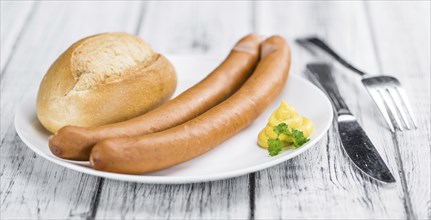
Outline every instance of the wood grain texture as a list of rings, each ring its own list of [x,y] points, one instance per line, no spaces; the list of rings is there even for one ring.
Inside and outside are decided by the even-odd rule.
[[[413,131],[398,132],[392,136],[392,142],[395,148],[401,178],[400,182],[405,190],[404,203],[410,217],[420,219],[431,219],[431,192],[430,175],[431,171],[430,138],[431,133],[430,126],[430,104],[431,48],[430,36],[431,20],[431,6],[429,1],[420,2],[398,2],[390,4],[382,2],[368,2],[369,14],[374,31],[376,50],[379,55],[381,73],[395,76],[399,79],[408,94],[418,121],[418,129]]]
[[[14,111],[29,87],[37,86],[45,72],[56,57],[75,41],[85,36],[101,32],[114,31],[126,31],[133,32],[137,23],[140,3],[129,4],[121,3],[105,3],[39,2],[31,20],[24,28],[20,42],[15,48],[13,57],[2,75],[1,90],[1,217],[5,219],[14,218],[18,219],[35,218],[45,219],[50,218],[60,219],[69,218],[85,218],[92,215],[97,196],[95,197],[100,179],[65,169],[37,156],[23,144],[16,134],[13,124]]]
[[[107,219],[129,219],[133,218],[142,219],[245,219],[249,216],[248,190],[247,185],[249,180],[245,177],[241,177],[228,180],[204,183],[175,185],[159,185],[132,183],[127,183],[109,180],[104,186],[97,211],[96,218]]]
[[[206,183],[177,185],[154,185],[135,183],[130,183],[108,180],[104,182],[96,218],[111,218],[167,219],[245,219],[250,215],[249,200],[248,176],[243,176],[226,180]],[[176,54],[198,54],[226,56],[231,48],[239,38],[251,32],[251,20],[247,10],[250,6],[247,2],[230,3],[228,8],[224,3],[216,2],[152,2],[148,4],[141,22],[140,33],[141,37],[151,43],[154,48],[161,53]],[[237,19],[231,20],[236,15]],[[226,31],[224,35],[219,34]]]
[[[396,176],[398,183],[393,186],[380,185],[366,177],[355,168],[344,154],[339,141],[335,123],[327,135],[316,147],[301,155],[277,167],[260,172],[257,179],[256,198],[256,218],[395,218],[403,218],[407,217],[403,204],[403,190],[397,175],[397,165],[394,158],[395,152],[393,146],[388,146],[384,143],[391,143],[391,136],[389,130],[380,128],[385,125],[381,119],[377,110],[357,77],[335,63],[334,70],[341,92],[352,112],[357,116],[391,170]],[[354,63],[365,68],[371,72],[377,71],[372,41],[363,3],[359,2],[309,2],[293,4],[283,2],[259,6],[261,19],[264,24],[273,24],[269,26],[257,25],[263,33],[278,32],[288,37],[291,43],[293,56],[292,74],[299,74],[303,72],[305,64],[314,60],[334,61],[321,56],[313,57],[305,50],[294,43],[294,38],[310,35],[318,35],[323,38],[338,51]],[[273,211],[269,207],[276,207],[281,212]],[[297,19],[299,11],[303,19]],[[268,192],[267,188],[273,189]],[[288,21],[283,23],[278,21]]]
[[[31,13],[34,9],[34,2],[10,1],[0,1],[1,7],[1,22],[0,26],[1,34],[1,53],[0,70],[3,71],[4,67],[8,62],[14,48],[19,41],[22,32],[26,24],[31,19],[32,13]]]
[[[154,49],[162,53],[173,54],[203,54],[213,56],[225,56],[230,48],[235,44],[238,39],[248,34],[252,31],[252,24],[251,3],[243,2],[229,2],[229,3],[213,1],[193,1],[189,2],[185,1],[174,2],[168,1],[166,2],[152,2],[147,5],[140,29],[139,35],[150,43]]]

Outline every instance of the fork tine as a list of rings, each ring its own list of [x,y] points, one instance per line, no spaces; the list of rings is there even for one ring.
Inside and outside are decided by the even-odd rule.
[[[404,90],[402,87],[396,87],[396,89],[400,96],[406,108],[413,123],[415,130],[417,127],[417,123],[412,110],[410,103]]]
[[[403,128],[403,127],[399,118],[396,107],[395,107],[393,102],[389,96],[389,91],[386,87],[385,89],[379,90],[380,93],[383,99],[386,104],[387,108],[388,108],[390,113],[393,117],[398,127],[402,132]]]
[[[405,109],[402,104],[400,98],[400,96],[396,90],[397,90],[397,87],[393,87],[395,88],[388,88],[389,93],[398,110],[398,111],[401,115],[402,120],[403,118],[404,123],[406,126],[409,131],[411,129],[410,124],[407,118],[406,112]]]
[[[366,87],[368,91],[375,103],[379,109],[389,127],[392,133],[396,132],[395,131],[394,127],[391,121],[384,103],[380,94],[377,89]]]

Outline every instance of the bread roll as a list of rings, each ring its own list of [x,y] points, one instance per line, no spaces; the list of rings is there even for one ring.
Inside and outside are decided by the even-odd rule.
[[[68,125],[74,125],[87,127],[92,126],[97,126],[126,120],[148,112],[166,101],[171,97],[176,87],[176,74],[173,66],[165,57],[152,51],[148,44],[136,36],[124,33],[107,33],[87,37],[75,43],[64,52],[51,66],[41,82],[37,98],[37,116],[39,120],[46,129],[53,133],[62,127]]]

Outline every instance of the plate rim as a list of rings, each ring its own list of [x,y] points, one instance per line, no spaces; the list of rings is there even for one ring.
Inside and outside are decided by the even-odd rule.
[[[47,160],[56,164],[75,171],[94,176],[116,180],[154,184],[174,184],[197,183],[221,180],[242,176],[274,166],[293,158],[301,154],[307,150],[315,146],[327,132],[331,125],[333,120],[333,115],[334,114],[330,114],[328,122],[324,125],[324,129],[319,135],[309,142],[306,145],[294,150],[288,154],[280,154],[276,159],[263,163],[244,168],[215,174],[211,174],[192,176],[156,176],[140,175],[122,174],[96,170],[73,163],[68,162],[51,156],[46,154],[40,150],[22,133],[22,129],[16,127],[20,127],[18,123],[18,112],[21,111],[22,107],[29,97],[31,93],[30,92],[25,95],[15,113],[14,118],[14,126],[18,135],[25,145],[37,154]],[[315,85],[301,76],[290,74],[289,78],[297,78],[295,79],[310,84],[311,88],[325,97],[324,101],[330,109],[331,113],[333,112],[333,108],[327,96]]]

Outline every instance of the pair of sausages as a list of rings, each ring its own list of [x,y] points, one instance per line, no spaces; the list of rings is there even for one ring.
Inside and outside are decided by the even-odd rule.
[[[75,126],[65,126],[49,139],[49,146],[52,153],[57,156],[65,159],[78,160],[84,161],[89,160],[90,153],[93,147],[98,141],[109,138],[130,137],[161,131],[176,126],[194,118],[223,101],[239,89],[252,73],[259,60],[261,38],[258,35],[250,34],[241,39],[234,47],[226,59],[212,72],[204,79],[175,98],[167,102],[155,109],[141,116],[122,122],[96,127],[92,127],[88,128]]]
[[[94,169],[119,173],[138,174],[163,169],[186,161],[198,156],[210,150],[243,129],[259,116],[270,104],[282,90],[287,79],[290,66],[290,51],[284,39],[278,36],[273,36],[260,43],[261,53],[261,59],[253,73],[243,85],[231,96],[212,108],[180,125],[155,133],[150,133],[133,136],[125,135],[121,137],[117,137],[99,140],[91,151],[90,164]],[[231,79],[226,79],[218,85],[210,85],[223,87]],[[236,65],[240,65],[244,61],[239,59],[230,61]],[[51,150],[57,146],[53,143],[55,136],[50,141]],[[147,126],[136,123],[136,128]],[[249,47],[240,49],[248,53]],[[228,58],[222,65],[230,59]]]

